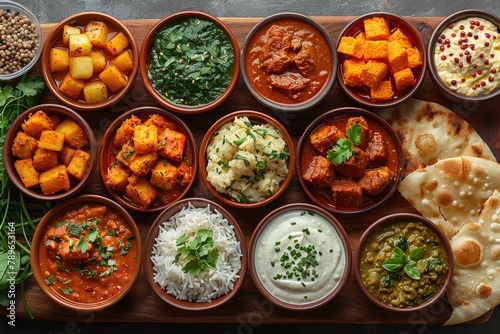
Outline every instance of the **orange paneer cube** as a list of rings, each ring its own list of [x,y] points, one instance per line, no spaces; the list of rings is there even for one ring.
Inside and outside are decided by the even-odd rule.
[[[113,164],[106,175],[105,180],[105,184],[112,189],[119,192],[123,192],[128,184],[128,178],[131,174],[128,169],[124,167],[120,164]]]
[[[152,170],[151,175],[151,184],[164,190],[170,190],[174,188],[177,183],[177,180],[179,176],[179,172],[177,168],[173,164],[169,163],[165,158],[161,160],[157,161]]]
[[[371,88],[376,88],[384,78],[387,73],[387,66],[384,62],[375,60],[369,60],[365,65],[365,70],[366,68],[365,74],[362,79],[364,84],[365,85]]]
[[[414,83],[414,77],[412,72],[410,68],[406,68],[402,70],[394,73],[394,80],[397,91],[400,93],[404,90],[409,87],[412,87]]]
[[[409,65],[407,49],[402,47],[400,43],[396,41],[391,41],[393,42],[388,42],[387,49],[387,57],[389,69],[392,73],[402,70]]]
[[[36,187],[39,183],[39,175],[38,171],[34,167],[33,161],[30,157],[29,159],[19,159],[14,162],[14,166],[21,180],[26,188],[31,188]]]
[[[375,16],[375,17],[368,18],[364,20],[364,29],[366,36],[367,40],[388,40],[390,36],[390,31],[389,26],[387,22],[383,17],[379,17]]]
[[[419,50],[415,48],[408,48],[407,51],[408,59],[408,63],[409,61],[408,67],[412,68],[416,68],[422,65],[422,58]]]
[[[63,147],[65,139],[65,137],[64,133],[56,131],[50,130],[46,130],[41,133],[41,134],[40,138],[38,142],[38,147],[54,151],[61,151]]]
[[[70,182],[65,165],[58,165],[40,174],[40,186],[43,194],[48,195],[56,193],[62,190],[67,191],[70,189]]]
[[[413,45],[409,37],[398,27],[391,35],[388,40],[389,42],[393,41],[397,41],[405,48],[413,48]]]
[[[337,51],[346,55],[357,58],[361,58],[363,55],[363,42],[360,40],[350,36],[343,36],[340,41]]]
[[[32,137],[21,131],[18,131],[13,141],[11,151],[14,156],[21,159],[25,159],[32,158],[34,153],[37,148],[37,140],[33,137]]]
[[[363,60],[359,60],[354,58],[343,61],[343,73],[344,83],[349,86],[363,86],[363,78],[365,71],[365,63]]]
[[[387,80],[386,81],[382,81],[378,86],[377,88],[373,89],[370,90],[370,96],[372,101],[375,102],[385,102],[391,100],[394,95],[391,82]]]
[[[382,59],[386,59],[388,55],[388,42],[386,41],[367,41],[363,44],[365,45],[363,56],[363,60],[367,61],[372,59],[376,59],[378,60]]]
[[[137,154],[142,154],[153,153],[158,150],[159,143],[159,139],[158,130],[156,126],[152,125],[137,125],[134,129],[133,139],[135,150]]]
[[[186,136],[182,133],[168,129],[164,130],[160,137],[160,143],[158,153],[160,156],[165,157],[174,161],[182,161],[184,154],[185,147],[186,143]]]

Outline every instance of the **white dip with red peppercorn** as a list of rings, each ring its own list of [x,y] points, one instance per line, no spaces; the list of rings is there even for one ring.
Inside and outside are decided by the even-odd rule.
[[[500,87],[500,39],[496,25],[482,18],[472,17],[455,22],[447,27],[441,34],[437,40],[434,56],[434,60],[437,72],[441,79],[451,89],[462,95],[471,96],[487,95]]]
[[[346,266],[346,256],[343,244],[336,229],[321,215],[310,211],[294,209],[277,216],[267,224],[256,241],[254,248],[255,269],[258,277],[267,291],[278,299],[290,304],[306,304],[320,300],[337,287],[344,274]]]

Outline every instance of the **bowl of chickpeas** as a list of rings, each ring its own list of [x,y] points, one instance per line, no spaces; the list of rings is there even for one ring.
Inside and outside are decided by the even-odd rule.
[[[40,57],[42,49],[42,31],[38,19],[29,9],[22,5],[11,1],[0,1],[0,34],[1,38],[0,49],[0,81],[8,81],[16,79],[27,73],[37,62]]]

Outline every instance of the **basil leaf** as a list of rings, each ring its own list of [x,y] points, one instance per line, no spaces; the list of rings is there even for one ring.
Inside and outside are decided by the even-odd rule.
[[[410,259],[415,261],[421,259],[423,257],[425,250],[425,248],[424,247],[420,247],[415,249],[410,253]]]
[[[396,272],[400,270],[404,267],[404,263],[402,263],[400,259],[396,258],[388,258],[383,262],[382,267],[388,271],[392,272]]]
[[[416,266],[410,266],[406,265],[404,269],[407,275],[411,278],[415,280],[420,280],[420,272]]]
[[[405,254],[399,247],[395,247],[394,252],[393,252],[395,257],[402,258],[404,258],[402,257],[406,255]]]

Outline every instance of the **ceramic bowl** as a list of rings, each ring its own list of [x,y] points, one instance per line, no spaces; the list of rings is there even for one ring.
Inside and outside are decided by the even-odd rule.
[[[69,107],[53,104],[43,104],[32,107],[21,114],[12,124],[6,134],[3,149],[3,157],[8,177],[17,188],[27,196],[43,201],[60,201],[73,196],[82,191],[90,182],[98,161],[96,140],[92,129],[83,117]],[[38,156],[37,151],[39,143],[39,134],[32,133],[26,134],[23,129],[24,123],[33,115],[41,111],[53,119],[43,128],[52,130],[57,129],[56,124],[66,119],[72,120],[71,124],[77,124],[87,139],[81,143],[66,141],[62,150],[54,152],[52,148],[48,154]],[[39,181],[41,181],[43,176],[50,175],[50,169],[57,168],[64,164],[68,165],[71,161],[72,153],[78,148],[90,155],[90,160],[85,159],[87,167],[81,178],[75,178],[74,174],[68,174],[67,169],[59,176],[63,178],[58,183],[63,185],[63,189],[54,192],[48,188],[41,188]],[[27,180],[27,184],[22,180],[16,168],[16,162],[20,170],[28,169],[33,172],[28,175],[33,175],[32,180]],[[14,141],[21,132],[24,136],[19,138],[19,144],[27,144],[18,146],[21,152],[19,156],[14,156],[13,151]],[[27,164],[21,163],[23,159]],[[59,129],[59,133],[65,130]],[[61,163],[64,155],[64,163]],[[80,132],[74,132],[70,131],[75,134]]]
[[[351,247],[346,233],[338,220],[325,210],[314,205],[303,203],[294,203],[275,209],[263,218],[252,234],[249,246],[249,271],[253,282],[261,294],[277,306],[291,311],[304,311],[319,308],[331,302],[343,289],[349,280],[352,262]]]
[[[134,285],[140,273],[142,256],[142,247],[140,233],[133,219],[125,209],[110,199],[102,196],[86,194],[68,200],[57,205],[44,215],[35,232],[31,246],[30,260],[34,278],[43,293],[57,304],[69,309],[83,312],[98,311],[111,307],[124,298]],[[84,260],[77,254],[85,254],[99,249],[102,237],[109,243],[116,243],[114,252],[107,250],[106,254],[109,258],[107,265],[93,263]],[[63,232],[75,243],[67,247],[73,247],[75,258],[65,257],[64,252],[56,251],[50,247],[51,242],[56,245],[62,240],[56,236]],[[79,240],[84,240],[93,246],[82,252]],[[93,273],[100,276],[99,280],[92,278],[80,278]],[[94,239],[90,236],[97,230],[100,236]],[[82,222],[82,216],[89,219]],[[58,267],[66,269],[58,272]],[[87,234],[82,231],[92,231]],[[73,268],[79,268],[79,273]],[[82,275],[84,269],[87,274]],[[84,286],[80,286],[83,280]]]
[[[429,72],[432,80],[442,95],[455,102],[463,104],[474,105],[500,96],[500,54],[499,50],[500,44],[500,18],[494,14],[483,10],[471,9],[457,12],[444,19],[434,31],[428,45]],[[489,21],[491,25],[486,25],[484,21]]]
[[[194,183],[198,167],[197,148],[195,138],[188,126],[180,119],[162,108],[147,106],[130,109],[115,119],[105,132],[99,146],[99,169],[102,181],[107,190],[116,201],[128,209],[140,212],[160,211],[174,202],[186,196]],[[156,150],[147,153],[138,153],[138,147],[135,142],[126,145],[133,137],[138,125],[155,125],[157,129],[155,132],[158,137],[155,141]],[[134,120],[125,131],[126,135],[120,134],[122,124],[130,121]],[[146,194],[151,200],[144,199],[140,194]],[[166,128],[171,130],[167,136]],[[167,151],[171,146],[172,150]]]
[[[334,85],[337,66],[337,58],[336,47],[325,28],[311,17],[302,14],[285,12],[271,15],[256,24],[249,32],[243,44],[241,58],[242,78],[248,90],[256,100],[266,107],[280,112],[295,113],[302,112],[314,107],[327,97]],[[279,52],[284,48],[288,54],[281,59],[279,54],[271,57],[272,52],[261,51],[271,49],[272,44],[280,38],[269,37],[275,27],[280,27],[283,33],[291,36],[298,31],[303,40],[296,38],[290,38],[288,44],[283,46]],[[281,61],[272,61],[279,58]]]
[[[303,189],[311,200],[321,207],[334,213],[351,214],[363,212],[374,208],[385,202],[396,192],[397,186],[402,176],[402,170],[404,163],[401,144],[398,136],[389,124],[373,112],[353,107],[344,107],[325,112],[311,122],[304,131],[297,144],[296,165],[296,174]],[[350,158],[346,163],[336,166],[328,158],[328,150],[332,152],[338,138],[343,137],[346,141],[347,125],[347,120],[352,117],[363,117],[368,124],[369,128],[367,139],[362,141],[361,146],[366,155],[370,157],[364,170],[349,164]],[[374,189],[370,190],[361,186],[361,179],[370,173],[380,170],[385,166],[391,171],[391,177],[386,179],[385,186],[369,187]],[[369,149],[366,143],[375,143],[374,132],[382,135],[384,151],[386,152],[386,158],[381,154],[373,155],[373,161],[368,153]],[[355,181],[352,193],[342,186],[343,181]],[[328,130],[332,124],[336,127],[336,132]],[[360,153],[360,159],[366,160],[365,154]],[[311,167],[316,165],[322,167],[317,169]],[[311,139],[315,137],[313,146]],[[359,173],[354,171],[359,169]]]
[[[200,11],[181,11],[172,14],[162,19],[151,28],[143,42],[140,55],[140,73],[144,86],[155,101],[168,110],[183,114],[197,114],[206,112],[219,106],[228,98],[236,85],[239,78],[240,68],[240,58],[238,42],[228,27],[220,20],[214,16]],[[166,31],[171,34],[170,30],[180,35],[176,41],[175,52],[167,49],[168,45],[159,42]],[[202,43],[200,54],[194,54],[193,45]],[[174,78],[177,84],[169,84]],[[162,61],[162,57],[171,57]],[[188,29],[179,33],[180,29]],[[174,62],[168,60],[176,58]],[[170,65],[164,67],[165,62]]]
[[[43,38],[40,24],[36,16],[25,6],[19,3],[11,1],[0,1],[0,8],[2,21],[6,19],[7,11],[10,11],[17,14],[14,19],[21,17],[21,19],[28,19],[34,25],[33,30],[33,35],[29,34],[28,37],[32,44],[34,44],[35,50],[32,50],[32,45],[21,46],[17,45],[15,50],[23,53],[28,52],[28,56],[22,60],[22,67],[11,70],[7,70],[4,72],[0,72],[0,81],[7,81],[16,79],[29,72],[37,62],[42,52],[42,48]],[[1,54],[0,58],[5,62],[7,56]],[[4,27],[4,21],[0,24]]]
[[[119,20],[107,14],[96,12],[82,12],[68,17],[56,25],[50,32],[45,40],[42,55],[42,70],[45,81],[49,89],[60,102],[76,110],[83,111],[96,111],[109,108],[121,100],[130,90],[138,73],[139,65],[139,52],[134,37],[126,26]],[[92,57],[91,64],[102,63],[102,67],[98,66],[87,74],[77,73],[79,80],[69,80],[72,76],[68,77],[70,66],[59,66],[51,68],[51,59],[60,59],[51,54],[52,50],[68,51],[67,55],[71,55],[68,46],[63,44],[63,38],[66,34],[71,35],[71,30],[64,30],[69,27],[78,28],[82,32],[86,31],[87,25],[92,22],[104,22],[107,27],[106,43],[109,43],[117,35],[125,37],[128,44],[111,42],[112,46],[92,45],[91,50],[100,55],[100,62],[95,61]],[[107,98],[87,100],[85,96],[86,89],[82,86],[93,82],[105,83]],[[101,86],[93,86],[99,91],[104,91]],[[130,58],[119,58],[117,57],[130,56]],[[89,88],[88,91],[96,91]],[[88,27],[93,29],[94,25]],[[90,73],[91,77],[87,78]],[[122,45],[126,45],[123,49]]]
[[[295,151],[292,139],[283,125],[275,119],[265,113],[247,110],[241,110],[224,115],[211,126],[205,134],[201,142],[199,154],[200,174],[204,183],[212,195],[222,203],[239,208],[254,208],[266,205],[277,199],[285,192],[293,177],[295,162]],[[255,143],[254,139],[261,141],[264,146],[278,138],[273,135],[269,137],[266,133],[264,140],[260,134],[264,135],[268,130],[261,126],[269,126],[280,133],[286,145],[278,147],[285,156],[278,159],[286,159],[287,173],[282,170],[283,166],[276,167],[269,159],[272,150],[268,149],[254,151],[261,161],[251,158],[251,160],[245,158],[246,153],[252,155],[255,146],[248,146],[249,143]],[[252,127],[241,122],[230,131],[236,130],[243,133],[232,145],[239,144],[240,150],[235,152],[234,146],[225,153],[215,147],[212,143],[223,127],[227,127],[235,123],[236,117],[240,118],[247,117],[252,126],[259,125],[256,134],[247,135],[246,129]],[[271,166],[279,176],[271,187],[261,186],[267,191],[259,190],[257,186],[253,187],[254,191],[251,196],[249,191],[241,191],[248,183],[248,178],[246,174],[252,174],[255,186],[262,183],[259,179],[261,174],[270,172]],[[207,157],[207,151],[210,147],[214,147],[212,151],[211,158]],[[234,188],[226,191],[224,184],[231,184]],[[219,144],[226,147],[224,138]],[[256,171],[260,171],[257,176]]]
[[[353,269],[357,283],[364,295],[380,309],[396,312],[410,313],[415,312],[427,307],[440,300],[445,294],[453,275],[454,263],[454,258],[451,246],[447,238],[433,222],[419,215],[406,213],[396,213],[379,219],[368,227],[362,235],[356,247],[353,259]],[[442,259],[443,269],[431,269],[438,273],[438,278],[432,277],[431,281],[435,279],[441,283],[441,288],[425,288],[426,293],[434,292],[434,294],[425,298],[419,298],[414,295],[410,298],[402,298],[404,304],[399,307],[388,302],[388,298],[385,302],[373,295],[369,290],[378,289],[383,289],[378,285],[382,285],[386,276],[390,282],[384,283],[390,285],[399,282],[406,284],[412,281],[403,269],[398,272],[390,272],[374,264],[370,275],[361,273],[361,269],[370,263],[367,259],[371,257],[374,262],[379,260],[380,248],[396,244],[407,254],[407,258],[411,260],[412,251],[420,245],[412,244],[417,238],[407,237],[411,235],[417,236],[421,231],[414,227],[416,223],[420,223],[429,235],[425,242],[423,255],[415,260],[417,269],[422,262],[427,266],[431,263],[428,259],[437,258]],[[429,280],[425,271],[420,273],[420,283]],[[395,276],[400,274],[403,278],[397,281],[391,281],[390,274]],[[400,241],[402,236],[407,239],[408,250]],[[382,265],[384,258],[394,257],[394,251],[380,259]],[[388,228],[395,224],[404,224],[399,228]],[[376,246],[368,246],[373,239],[376,238]],[[436,245],[442,246],[444,250],[436,251]],[[417,300],[416,306],[410,299]],[[367,252],[373,254],[367,257]],[[388,230],[380,230],[385,228]]]
[[[374,12],[357,17],[346,26],[339,35],[337,43],[339,59],[337,73],[338,82],[346,94],[355,102],[364,107],[372,109],[390,107],[402,102],[415,94],[423,82],[427,71],[427,56],[424,42],[420,32],[408,19],[391,13],[381,12]],[[394,41],[399,41],[399,47]]]
[[[166,303],[183,310],[199,311],[216,308],[230,301],[238,292],[244,280],[247,268],[247,250],[244,235],[237,222],[229,212],[220,205],[212,201],[202,198],[185,198],[169,206],[161,212],[151,226],[145,241],[143,265],[145,274],[149,285],[157,297]],[[190,219],[196,219],[205,220],[203,227],[213,230],[215,240],[222,240],[222,234],[216,232],[222,225],[234,231],[235,240],[230,242],[226,240],[224,246],[216,241],[214,247],[219,250],[219,262],[224,261],[225,265],[232,261],[240,263],[240,268],[236,273],[234,268],[232,272],[236,275],[234,279],[226,278],[231,281],[230,287],[226,293],[208,289],[215,296],[209,297],[210,301],[200,300],[204,297],[197,292],[179,288],[174,282],[167,282],[170,286],[165,290],[160,286],[161,274],[167,267],[181,271],[181,263],[174,267],[171,263],[161,264],[163,256],[175,258],[176,254],[169,254],[172,248],[168,246],[168,238],[159,237],[160,232],[164,235],[174,235],[181,233],[182,228],[194,235],[199,228],[188,223]],[[238,241],[240,250],[236,252],[241,254],[238,262],[237,257],[228,254],[223,261],[220,256],[223,247],[232,247]],[[188,277],[195,282],[200,282],[199,274],[208,279],[206,273],[196,274],[178,272],[175,277]],[[170,289],[173,291],[180,290],[178,298],[171,292],[166,292]],[[219,286],[221,278],[213,280],[213,284]],[[175,224],[166,226],[165,221],[173,222],[178,217]],[[219,219],[224,219],[225,222],[214,223]],[[185,297],[179,297],[184,293]],[[183,228],[183,224],[188,225]],[[192,241],[188,240],[188,245]],[[211,222],[207,225],[206,221]]]

